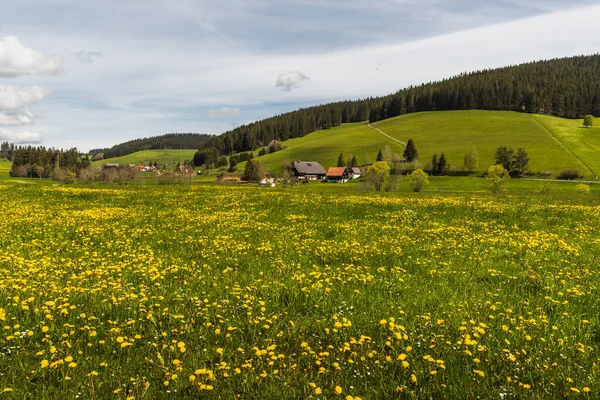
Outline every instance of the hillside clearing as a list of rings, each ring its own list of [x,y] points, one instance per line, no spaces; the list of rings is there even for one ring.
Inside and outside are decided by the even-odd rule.
[[[156,162],[160,164],[182,162],[186,160],[192,160],[197,150],[173,150],[165,149],[163,150],[145,150],[133,153],[125,156],[112,158],[93,162],[92,164],[100,166],[108,163],[125,164],[147,164],[151,162]]]

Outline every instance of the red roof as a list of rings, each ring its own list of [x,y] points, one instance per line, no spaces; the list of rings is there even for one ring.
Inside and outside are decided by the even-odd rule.
[[[346,168],[344,167],[330,167],[327,173],[327,176],[330,177],[341,177],[344,175]]]

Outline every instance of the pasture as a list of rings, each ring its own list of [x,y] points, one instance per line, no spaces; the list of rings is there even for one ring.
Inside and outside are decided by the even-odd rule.
[[[23,184],[0,181],[0,397],[9,399],[184,398],[328,399],[437,398],[530,398],[599,397],[600,387],[599,233],[600,203],[596,194],[576,194],[571,183],[559,183],[561,190],[542,196],[533,192],[499,196],[484,193],[435,192],[431,186],[426,193],[371,194],[350,185],[311,184],[288,188],[213,185],[96,187]]]
[[[131,164],[139,165],[140,164],[146,165],[151,162],[156,162],[160,164],[168,163],[182,163],[187,160],[192,160],[196,150],[181,150],[177,149],[175,150],[165,149],[163,150],[143,150],[125,156],[112,158],[93,162],[92,164],[99,166],[109,163],[124,164],[124,165]]]

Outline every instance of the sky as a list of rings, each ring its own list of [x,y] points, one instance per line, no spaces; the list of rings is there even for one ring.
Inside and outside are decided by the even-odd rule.
[[[111,146],[132,139],[173,132],[222,133],[237,126],[302,107],[334,101],[384,95],[412,85],[450,77],[460,73],[539,60],[600,52],[600,37],[596,29],[600,16],[600,0],[371,0],[221,0],[217,2],[205,0],[0,0],[0,141],[64,148],[76,147],[83,151]]]

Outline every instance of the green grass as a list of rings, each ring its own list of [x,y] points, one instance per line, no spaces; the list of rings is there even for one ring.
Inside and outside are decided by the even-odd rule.
[[[358,184],[330,185],[315,183],[290,187],[262,188],[249,185],[121,186],[18,185],[0,181],[0,228],[0,399],[124,399],[131,395],[138,399],[323,399],[395,399],[599,398],[600,390],[600,272],[597,267],[600,256],[600,201],[598,195],[576,195],[573,190],[541,196],[530,193],[495,196],[488,193],[443,193],[443,187],[477,186],[476,178],[435,177],[428,192],[375,194],[356,190]],[[515,185],[539,184],[520,180]],[[558,184],[573,189],[572,182]]]
[[[588,178],[595,179],[596,173],[600,173],[600,128],[586,129],[580,128],[582,122],[572,120],[513,112],[493,111],[438,111],[410,114],[378,122],[373,125],[395,139],[404,142],[411,138],[416,142],[422,167],[429,162],[435,153],[439,156],[443,151],[452,167],[462,168],[465,153],[472,147],[477,148],[480,158],[478,171],[482,172],[495,163],[494,154],[499,146],[504,145],[516,148],[522,147],[526,149],[530,158],[529,170],[540,173],[551,172],[556,175],[566,168],[578,169]],[[284,142],[285,150],[258,158],[272,172],[282,171],[284,161],[303,160],[320,162],[326,169],[337,164],[338,155],[342,152],[346,157],[350,154],[356,155],[360,164],[375,161],[378,150],[389,146],[392,153],[403,154],[403,146],[368,127],[366,123],[354,123],[312,133],[304,137]],[[238,167],[243,170],[244,162]]]
[[[9,173],[12,164],[10,161],[6,160],[0,160],[0,180],[5,180],[10,178]]]
[[[523,147],[528,152],[530,159],[529,169],[539,172],[551,171],[557,173],[566,168],[576,168],[591,178],[591,174],[580,160],[567,150],[542,126],[536,120],[540,117],[522,113],[498,111],[438,111],[410,114],[379,122],[374,125],[391,136],[405,142],[411,138],[415,141],[422,164],[431,161],[434,153],[440,154],[444,152],[451,166],[462,167],[465,153],[473,146],[478,150],[480,159],[479,168],[482,172],[495,163],[494,154],[496,149],[502,145],[516,148]],[[558,121],[573,122],[556,118]],[[569,148],[576,143],[568,143]]]
[[[581,119],[572,120],[548,116],[538,115],[532,117],[546,128],[576,156],[589,170],[593,171],[593,177],[600,176],[600,127],[596,126],[592,128],[583,128]],[[580,169],[584,172],[586,170]]]
[[[356,123],[352,124],[346,124],[326,130],[317,131],[301,138],[293,139],[283,142],[285,149],[278,152],[259,157],[260,162],[265,164],[268,170],[273,172],[282,170],[284,161],[290,161],[298,160],[319,162],[326,169],[337,164],[338,157],[341,151],[346,158],[351,154],[356,155],[359,164],[375,161],[378,151],[388,145],[393,153],[402,153],[403,147],[392,140],[386,138],[374,130],[366,126],[366,123]],[[240,164],[240,168],[243,168],[245,164]]]
[[[160,164],[167,163],[173,163],[182,162],[186,160],[192,160],[196,150],[145,150],[137,152],[125,156],[112,158],[91,163],[94,165],[103,165],[108,163],[127,164],[146,164],[150,162],[156,162]]]

